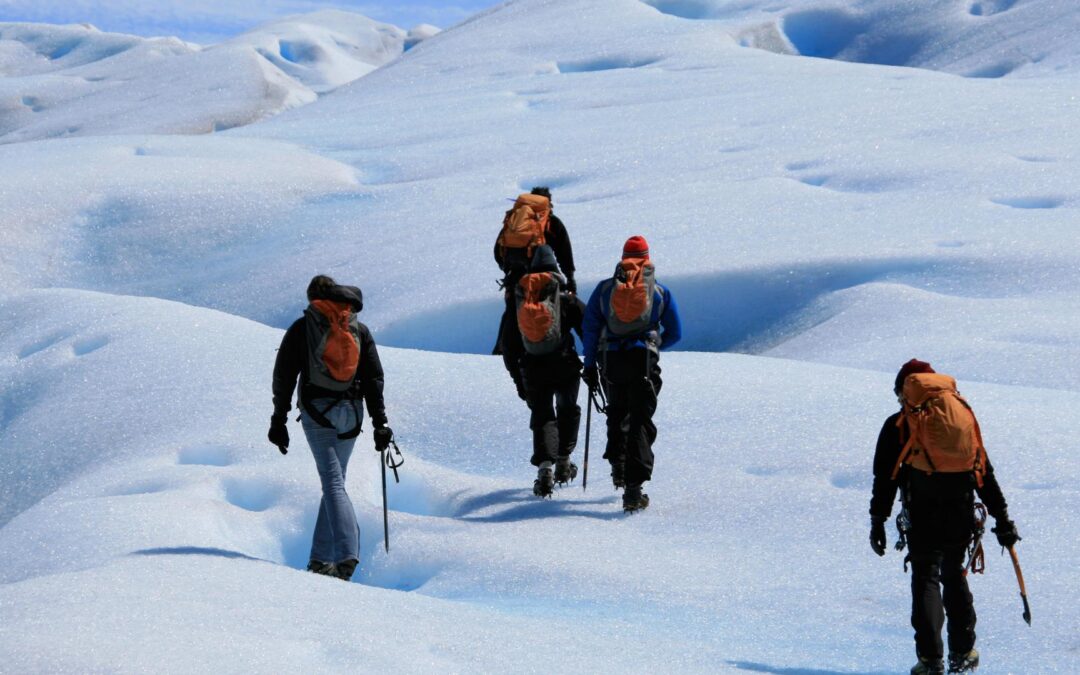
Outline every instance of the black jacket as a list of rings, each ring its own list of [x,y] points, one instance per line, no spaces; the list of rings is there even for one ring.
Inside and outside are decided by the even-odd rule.
[[[552,248],[561,271],[567,278],[567,285],[569,290],[576,293],[576,283],[574,279],[575,269],[571,242],[564,224],[555,214],[551,212],[545,239],[546,244]],[[494,246],[494,258],[500,269],[505,271],[503,256],[497,241]],[[510,279],[508,285],[512,286],[516,279]]]
[[[928,475],[913,469],[907,465],[902,466],[896,480],[891,479],[892,473],[903,448],[907,431],[897,427],[900,411],[886,419],[878,438],[873,467],[873,490],[870,506],[870,515],[887,518],[891,515],[892,505],[900,488],[905,488],[906,499],[911,503],[962,501],[970,500],[973,491],[977,493],[989,512],[997,520],[1007,517],[1007,504],[988,458],[982,488],[977,487],[974,473],[936,473]]]
[[[284,421],[291,407],[291,400],[299,377],[300,382],[299,405],[320,398],[338,398],[339,394],[325,390],[309,383],[308,378],[308,355],[305,318],[301,317],[287,330],[279,348],[273,373],[273,387],[274,419]],[[345,398],[364,402],[375,427],[384,426],[387,421],[383,396],[384,374],[375,343],[367,326],[360,322],[360,361],[354,381]]]

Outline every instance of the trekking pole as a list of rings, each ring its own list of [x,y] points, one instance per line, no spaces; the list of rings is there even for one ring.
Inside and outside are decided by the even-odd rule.
[[[591,403],[592,395],[590,386],[589,400],[587,403],[586,428],[586,435],[583,465],[583,491],[587,490],[587,481],[589,458],[590,437],[591,427],[592,405]]]
[[[389,450],[389,446],[380,452],[380,459],[383,505],[384,535],[385,551],[389,553],[389,539],[388,516],[386,471],[387,465],[391,468],[394,474],[395,483],[400,483],[398,468],[403,465],[404,459],[395,441],[392,438],[390,442],[400,461],[395,462],[392,455]]]
[[[387,493],[386,470],[386,457],[383,453],[387,451],[385,449],[380,452],[381,480],[382,488],[384,531],[384,537],[385,549],[388,554],[389,551],[389,539],[388,516]]]
[[[1017,554],[1011,545],[1008,549],[1011,558],[1019,586],[1024,609],[1023,618],[1028,625],[1031,626],[1031,614],[1026,592],[1026,588]]]
[[[583,467],[583,491],[587,490],[587,478],[590,440],[591,424],[591,416],[593,407],[600,413],[606,413],[607,407],[606,397],[601,388],[599,384],[596,389],[589,387],[589,399],[587,403],[586,440]],[[598,402],[598,397],[603,403]]]

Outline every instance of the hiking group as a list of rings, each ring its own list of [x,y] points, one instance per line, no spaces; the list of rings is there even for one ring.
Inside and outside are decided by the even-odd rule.
[[[657,429],[653,421],[662,384],[658,353],[677,344],[683,333],[677,305],[670,290],[658,283],[646,239],[638,234],[626,240],[612,276],[599,283],[585,304],[578,298],[572,247],[566,227],[552,211],[550,189],[541,186],[517,197],[505,218],[494,248],[505,303],[494,353],[500,354],[518,395],[528,407],[532,444],[530,461],[537,471],[532,493],[549,499],[557,486],[576,480],[579,467],[570,459],[578,445],[581,414],[578,398],[582,379],[588,390],[584,472],[587,479],[591,410],[606,413],[606,458],[613,487],[623,490],[622,509],[630,514],[650,506],[641,486],[652,478]],[[941,633],[947,627],[948,673],[970,672],[980,664],[975,644],[975,613],[966,574],[982,571],[982,535],[986,512],[995,517],[995,538],[1012,556],[1030,624],[1030,615],[1014,546],[1020,539],[986,453],[976,417],[950,376],[935,373],[929,364],[913,359],[901,367],[893,387],[902,409],[888,418],[880,431],[873,463],[870,545],[878,556],[886,552],[885,524],[899,491],[898,548],[909,547],[904,569],[911,563],[912,623],[918,660],[911,675],[945,674],[946,662]],[[298,409],[323,489],[307,569],[349,580],[359,563],[357,516],[345,488],[346,470],[362,421],[364,403],[373,422],[375,450],[383,454],[394,442],[383,402],[383,371],[371,332],[356,318],[363,306],[361,291],[321,275],[312,279],[307,290],[308,307],[284,334],[272,376],[274,410],[267,438],[285,454],[290,444],[286,421],[299,378]],[[575,332],[582,342],[583,362],[574,341]]]
[[[582,378],[589,388],[589,400],[606,400],[606,406],[598,406],[607,416],[607,442],[603,457],[609,462],[613,487],[623,490],[623,510],[630,513],[646,508],[650,502],[641,485],[651,479],[654,459],[652,445],[658,433],[652,419],[661,385],[658,352],[675,345],[681,339],[681,323],[672,293],[657,283],[647,244],[641,235],[628,238],[613,276],[596,287],[586,305],[577,297],[572,247],[565,225],[552,211],[550,189],[537,187],[518,197],[504,216],[503,227],[494,245],[494,257],[501,270],[505,305],[495,350],[501,357],[519,395],[529,408],[532,437],[531,463],[538,469],[532,492],[540,498],[551,497],[554,486],[575,480],[579,467],[570,459],[578,443],[581,409],[577,402]],[[572,335],[576,332],[583,343],[584,365],[580,358]]]

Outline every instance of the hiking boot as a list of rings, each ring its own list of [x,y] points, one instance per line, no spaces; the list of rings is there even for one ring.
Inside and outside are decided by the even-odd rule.
[[[911,668],[910,675],[945,675],[945,669],[943,661],[940,659],[929,660],[920,656],[917,664]]]
[[[340,579],[347,581],[350,580],[357,566],[359,561],[355,559],[350,559],[336,564],[336,576]]]
[[[623,497],[623,508],[624,512],[630,513],[645,509],[649,504],[649,499],[648,495],[643,493],[640,485],[631,485],[626,487]]]
[[[578,468],[576,464],[572,463],[568,457],[560,457],[555,466],[554,473],[554,481],[556,484],[563,485],[574,480],[578,473]]]
[[[625,488],[625,463],[624,458],[621,457],[611,464],[611,477],[613,485],[616,490]]]
[[[330,576],[336,576],[336,566],[332,563],[323,562],[313,559],[311,559],[307,567],[308,571],[318,574]]]
[[[965,653],[950,653],[948,657],[948,673],[966,673],[971,672],[977,669],[979,665],[979,654],[974,648]]]
[[[553,471],[549,468],[540,468],[537,477],[534,482],[533,491],[534,495],[541,498],[545,498],[550,497],[553,491],[554,483]]]

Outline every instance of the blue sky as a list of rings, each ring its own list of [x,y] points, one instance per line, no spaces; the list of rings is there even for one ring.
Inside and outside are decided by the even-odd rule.
[[[174,35],[194,42],[211,43],[238,33],[275,18],[330,8],[352,11],[407,29],[423,22],[447,28],[484,9],[500,4],[499,0],[452,0],[446,3],[435,0],[333,0],[327,1],[305,0],[0,0],[0,21],[21,21],[55,23],[90,23],[103,30],[148,36],[159,35]]]

